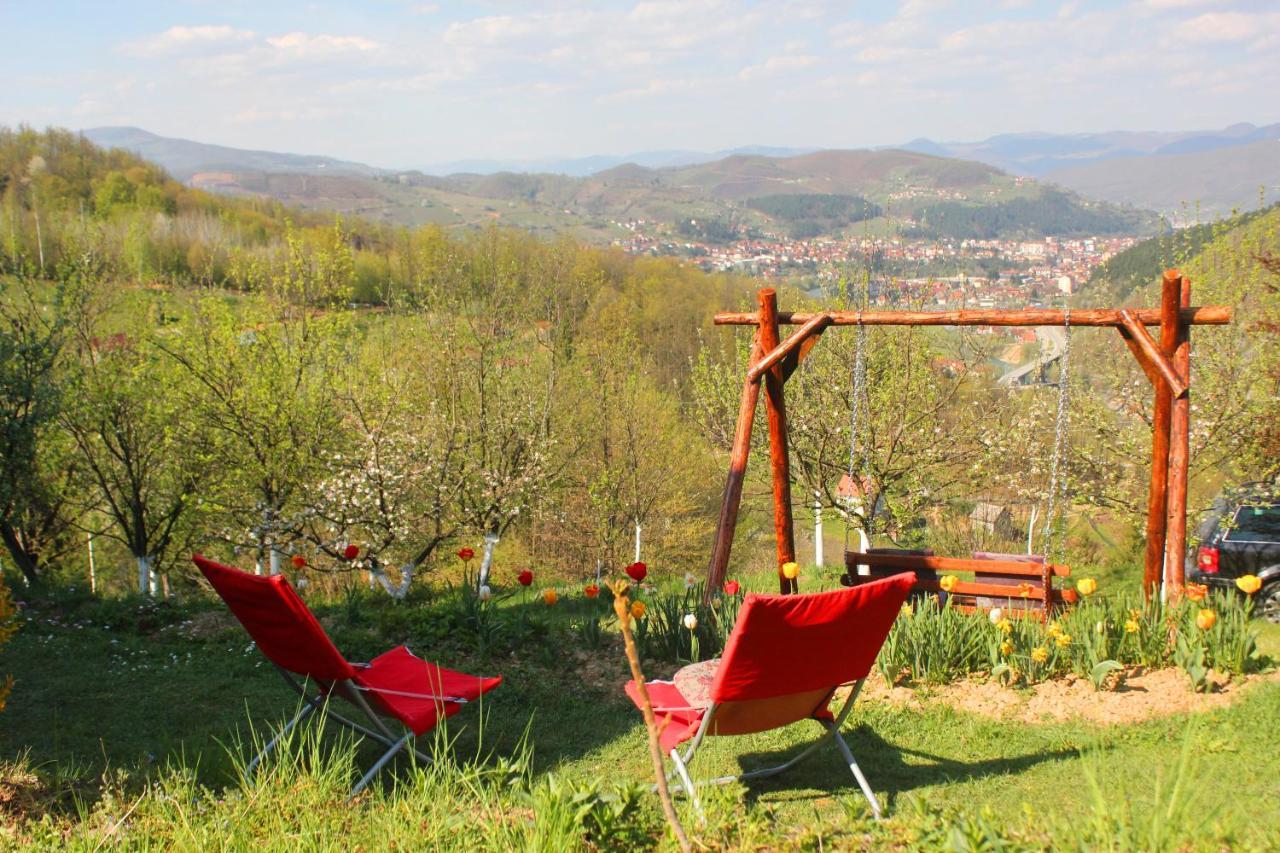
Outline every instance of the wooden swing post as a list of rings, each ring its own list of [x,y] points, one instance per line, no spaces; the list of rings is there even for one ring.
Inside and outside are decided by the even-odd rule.
[[[760,384],[764,382],[769,427],[774,520],[779,566],[795,559],[786,413],[783,386],[827,326],[1042,326],[1115,328],[1154,387],[1155,399],[1152,432],[1152,461],[1143,588],[1149,598],[1163,577],[1174,596],[1183,586],[1189,451],[1190,330],[1193,325],[1226,325],[1232,321],[1230,306],[1190,306],[1190,282],[1176,270],[1166,270],[1162,278],[1162,301],[1159,309],[1053,309],[926,311],[886,311],[778,312],[774,289],[758,291],[759,310],[754,313],[730,312],[715,315],[716,325],[755,325],[756,337],[746,374],[730,460],[729,471],[707,577],[707,598],[724,583],[741,499]],[[798,585],[778,573],[782,592],[798,592]],[[801,326],[785,340],[780,340],[779,325]],[[1159,343],[1147,330],[1148,325],[1160,327]]]

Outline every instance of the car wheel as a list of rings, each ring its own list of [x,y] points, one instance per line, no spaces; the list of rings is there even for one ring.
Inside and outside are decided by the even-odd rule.
[[[1258,614],[1269,621],[1280,624],[1280,581],[1273,581],[1262,588],[1258,595],[1258,600],[1256,604]]]

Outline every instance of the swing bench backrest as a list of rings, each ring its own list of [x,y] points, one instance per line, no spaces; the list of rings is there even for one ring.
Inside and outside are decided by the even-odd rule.
[[[950,601],[951,605],[963,610],[1001,608],[1013,615],[1033,615],[1047,620],[1055,610],[1075,600],[1072,592],[1053,588],[1053,577],[1070,577],[1070,567],[1047,563],[1044,558],[1034,555],[1012,555],[977,552],[970,558],[953,558],[902,553],[879,553],[846,551],[847,581],[855,585],[906,571],[916,572],[917,579],[912,592],[919,595],[936,593]],[[951,574],[957,578],[949,591],[942,589],[942,578]],[[858,565],[869,566],[871,575],[856,575]]]

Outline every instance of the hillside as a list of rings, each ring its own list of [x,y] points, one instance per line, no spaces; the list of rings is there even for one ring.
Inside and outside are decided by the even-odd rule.
[[[1191,220],[1257,207],[1261,199],[1271,200],[1280,197],[1280,140],[1271,139],[1230,147],[1184,153],[1169,153],[1140,157],[1117,157],[1085,165],[1049,171],[1044,178],[1090,197],[1157,210],[1177,220]],[[1188,147],[1195,147],[1195,140],[1187,140]]]
[[[343,161],[328,157],[242,149],[156,135],[136,127],[99,127],[80,131],[84,137],[100,147],[125,149],[161,166],[174,177],[185,182],[191,182],[193,177],[202,173],[292,173],[361,176],[374,176],[384,171],[362,164]]]
[[[1081,292],[1092,294],[1102,291],[1107,291],[1107,299],[1127,300],[1135,291],[1152,283],[1156,271],[1173,267],[1183,267],[1197,260],[1208,245],[1223,235],[1238,231],[1253,222],[1268,217],[1274,221],[1280,212],[1280,202],[1265,208],[1234,216],[1212,223],[1189,226],[1142,241],[1115,255],[1095,269]]]
[[[734,154],[707,162],[688,162],[656,167],[627,162],[581,177],[550,173],[506,172],[437,176],[415,171],[393,172],[331,158],[237,149],[163,137],[134,128],[99,128],[83,132],[85,139],[145,156],[191,186],[231,196],[270,198],[304,210],[334,211],[396,225],[438,224],[447,227],[474,227],[495,222],[546,235],[568,233],[587,240],[606,241],[626,234],[626,223],[646,222],[646,228],[694,237],[760,232],[805,237],[840,233],[859,222],[880,232],[908,231],[917,236],[964,238],[1067,236],[1142,232],[1152,228],[1155,220],[1137,213],[1094,204],[978,162],[897,149],[828,150],[797,154],[778,149]],[[655,160],[683,158],[686,152],[651,152]],[[786,196],[810,197],[800,204],[778,203]]]
[[[1059,170],[1085,166],[1118,158],[1136,158],[1223,150],[1262,141],[1280,139],[1280,123],[1260,126],[1245,122],[1216,130],[1166,131],[1121,131],[1065,134],[1043,133],[1018,133],[997,135],[977,142],[938,142],[927,139],[915,139],[902,148],[936,155],[976,160],[1014,173],[1040,177]]]

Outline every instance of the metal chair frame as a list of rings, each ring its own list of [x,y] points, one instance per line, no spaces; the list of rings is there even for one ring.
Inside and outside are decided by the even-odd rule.
[[[741,774],[701,780],[696,783],[691,779],[688,768],[706,735],[710,733],[719,706],[714,702],[708,707],[697,732],[682,756],[679,747],[671,749],[669,754],[675,769],[668,775],[668,782],[677,777],[700,818],[704,815],[696,793],[698,785],[726,784],[732,782],[774,776],[787,770],[814,752],[826,742],[833,740],[847,763],[871,809],[876,820],[881,819],[882,813],[878,802],[867,780],[847,744],[840,734],[840,729],[853,707],[866,679],[857,680],[835,719],[815,719],[827,729],[826,734],[780,765],[746,772]],[[663,711],[688,710],[681,708],[659,708],[653,710],[659,716]]]
[[[354,798],[363,790],[394,756],[416,739],[416,734],[406,728],[404,735],[398,735],[389,728],[382,718],[370,705],[362,693],[379,691],[357,685],[350,678],[331,682],[317,681],[318,688],[315,693],[309,692],[305,682],[299,682],[289,670],[273,664],[290,688],[299,694],[305,706],[285,724],[248,765],[250,775],[258,765],[295,726],[317,712],[358,733],[388,747],[387,751],[379,758],[351,790],[350,797]],[[333,695],[340,696],[366,715],[374,730],[339,714],[330,708],[328,700]],[[420,698],[435,699],[439,704],[443,719],[443,703],[467,704],[466,700],[459,697],[449,697],[393,691],[382,691]],[[434,760],[413,746],[409,750],[422,762],[429,764]],[[369,664],[353,663],[355,668],[366,668]]]

